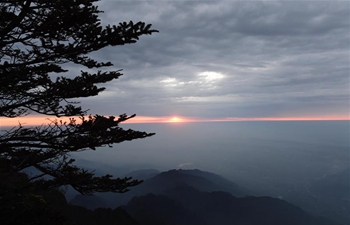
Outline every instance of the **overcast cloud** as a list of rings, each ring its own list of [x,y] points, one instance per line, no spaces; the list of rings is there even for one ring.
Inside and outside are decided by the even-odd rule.
[[[349,1],[250,1],[246,2],[240,1],[110,1],[102,0],[99,4],[100,9],[106,11],[102,16],[104,24],[117,24],[123,21],[142,21],[153,24],[153,29],[158,29],[160,33],[142,37],[138,43],[114,48],[107,48],[93,54],[96,59],[113,62],[116,69],[123,69],[123,75],[119,80],[106,84],[107,90],[97,97],[82,100],[83,106],[91,109],[91,113],[108,114],[134,113],[144,116],[166,116],[177,115],[187,117],[214,118],[235,117],[286,117],[349,116]]]

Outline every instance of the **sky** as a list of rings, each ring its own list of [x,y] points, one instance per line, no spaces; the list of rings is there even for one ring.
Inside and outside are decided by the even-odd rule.
[[[121,1],[103,0],[97,4],[104,12],[101,16],[102,24],[117,24],[123,21],[141,21],[152,24],[152,28],[160,31],[149,36],[142,36],[136,44],[105,48],[90,55],[99,60],[112,62],[114,66],[106,69],[123,69],[123,76],[117,80],[103,85],[108,88],[98,96],[78,100],[91,114],[114,115],[136,113],[139,117],[133,121],[165,121],[222,120],[293,119],[349,119],[350,5],[348,1],[197,1],[184,0],[164,1]],[[80,67],[69,65],[65,67],[74,75],[79,74]]]

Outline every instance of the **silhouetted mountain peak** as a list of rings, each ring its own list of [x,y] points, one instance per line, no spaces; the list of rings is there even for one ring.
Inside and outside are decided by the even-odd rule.
[[[213,173],[207,172],[202,171],[197,169],[193,170],[184,170],[180,169],[178,170],[170,170],[159,174],[153,178],[148,181],[151,182],[159,182],[163,184],[164,189],[169,189],[174,188],[178,186],[183,186],[187,185],[196,188],[197,190],[209,192],[216,191],[223,191],[228,192],[235,196],[242,196],[251,195],[250,191],[220,176]]]
[[[198,170],[168,170],[170,171],[163,172],[151,178],[146,180],[138,186],[132,188],[129,192],[122,194],[106,193],[100,194],[104,199],[108,199],[108,203],[100,202],[96,199],[92,199],[90,204],[88,201],[70,201],[72,203],[93,209],[93,208],[104,207],[108,206],[114,208],[128,203],[133,197],[146,195],[147,193],[160,194],[166,190],[170,190],[177,187],[186,186],[192,187],[200,191],[208,192],[219,191],[223,191],[228,192],[235,196],[244,196],[249,195],[248,191],[232,182],[225,179],[215,174]]]

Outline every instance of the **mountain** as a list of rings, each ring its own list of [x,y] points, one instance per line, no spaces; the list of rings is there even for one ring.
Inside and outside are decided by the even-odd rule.
[[[166,190],[178,187],[179,186],[187,185],[195,188],[201,191],[211,192],[212,191],[225,191],[230,193],[235,196],[242,196],[251,195],[250,191],[242,187],[215,174],[198,170],[172,170],[160,173],[153,177],[144,181],[144,182],[137,186],[132,188],[129,192],[121,194],[107,193],[97,194],[97,196],[108,200],[107,206],[113,208],[127,204],[134,196],[142,196],[150,193],[155,194],[159,194]],[[89,202],[90,195],[84,199],[84,202],[72,201],[70,203],[90,208],[105,207],[105,202],[99,205],[97,201],[91,196],[91,202]]]
[[[252,195],[253,193],[249,190],[240,186],[235,183],[224,178],[216,174],[199,170],[198,169],[192,170],[178,170],[171,170],[162,174],[164,179],[168,181],[170,177],[170,183],[175,183],[174,178],[178,184],[182,182],[197,189],[201,191],[209,191],[207,192],[216,191],[225,191],[230,193],[235,196],[241,196]]]
[[[187,225],[208,225],[199,217],[189,211],[179,203],[165,196],[159,196],[152,194],[146,194],[148,195],[133,198],[128,204],[125,208],[128,211],[133,214],[133,218],[138,221],[142,225],[174,225],[178,224]]]
[[[282,200],[265,197],[258,198],[254,197],[238,198],[255,194],[250,191],[220,176],[213,173],[196,170],[171,170],[160,173],[146,180],[141,184],[133,188],[128,192],[123,194],[105,193],[94,196],[78,196],[70,203],[93,209],[100,207],[106,207],[115,208],[124,205],[131,215],[144,224],[171,224],[170,221],[177,221],[176,224],[186,224],[186,221],[190,221],[189,224],[224,224],[228,221],[235,223],[242,222],[242,224],[257,224],[257,221],[263,221],[267,224],[274,224],[273,221],[279,221],[280,224],[294,224],[298,225],[307,224],[336,224],[324,218],[314,217],[301,209]],[[309,187],[309,191],[313,194],[301,195],[295,199],[298,202],[304,201],[306,206],[318,200],[320,204],[327,205],[324,202],[332,200],[346,197],[347,178],[348,172],[344,172],[330,176],[326,176]],[[327,208],[317,208],[317,215],[325,216],[347,225],[346,221],[348,214],[345,212],[339,215],[334,213],[334,210],[327,210]],[[141,177],[153,176],[151,175],[157,171],[149,170],[142,170],[129,173],[130,176],[134,175]],[[335,191],[334,186],[329,186],[331,182],[340,187],[341,193],[328,194],[330,189]],[[188,218],[180,222],[173,218]],[[345,206],[339,210],[347,210],[349,206]],[[157,218],[162,215],[159,221],[151,218]],[[289,222],[284,221],[286,217],[290,218]],[[249,217],[258,218],[256,222]],[[265,222],[264,217],[270,218]],[[344,205],[349,202],[344,201]],[[319,196],[317,199],[313,196]],[[325,213],[318,213],[321,211]]]
[[[183,170],[172,170],[165,172],[163,172],[152,178],[147,180],[143,183],[135,188],[129,193],[134,193],[138,196],[150,193],[156,194],[160,193],[165,190],[171,189],[180,186],[187,185],[195,188],[201,191],[226,191],[236,196],[244,196],[249,194],[249,191],[241,187],[236,184],[225,179],[215,174],[198,170]]]
[[[298,207],[279,199],[268,197],[249,197],[237,198],[226,192],[202,192],[192,187],[186,185],[177,187],[173,189],[165,191],[160,195],[155,195],[151,194],[144,196],[134,198],[123,208],[142,225],[155,224],[169,225],[178,224],[205,225],[214,225],[218,224],[223,225],[235,224],[250,225],[258,225],[262,224],[277,225],[337,225],[339,224],[324,218],[315,217],[305,212]]]

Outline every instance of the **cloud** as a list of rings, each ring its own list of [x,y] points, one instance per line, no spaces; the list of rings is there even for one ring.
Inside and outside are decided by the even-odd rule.
[[[161,32],[150,36],[141,37],[139,43],[113,48],[106,48],[99,52],[93,54],[95,58],[105,61],[113,61],[115,69],[123,69],[124,75],[116,81],[104,85],[108,89],[100,96],[82,100],[83,106],[96,113],[111,114],[117,112],[136,113],[146,116],[164,116],[176,113],[185,116],[199,116],[216,118],[220,116],[233,117],[295,116],[309,114],[322,114],[326,112],[330,114],[349,115],[349,18],[350,14],[347,2],[335,1],[322,1],[318,2],[286,1],[136,1],[100,1],[100,8],[105,11],[103,18],[103,24],[113,24],[123,21],[145,21]]]

